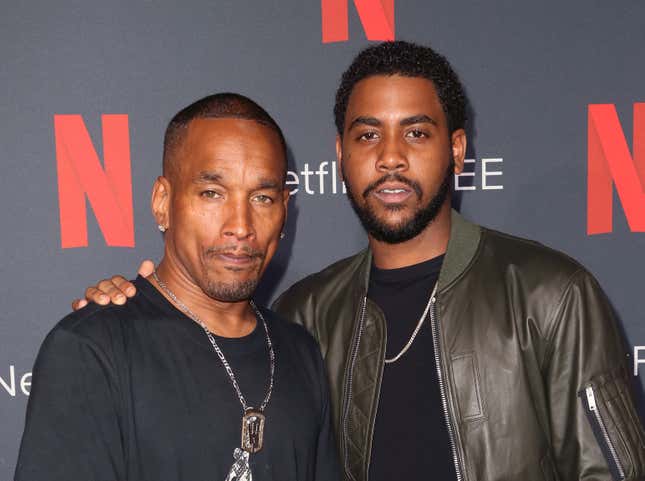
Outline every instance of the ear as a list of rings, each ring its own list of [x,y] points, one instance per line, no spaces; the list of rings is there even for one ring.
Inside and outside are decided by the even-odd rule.
[[[341,136],[337,133],[335,145],[336,149],[337,165],[336,165],[338,176],[342,182],[344,181],[342,167],[342,140]]]
[[[289,189],[285,188],[283,192],[283,198],[282,200],[284,208],[284,213],[285,211],[284,218],[282,228],[281,230],[284,231],[286,224],[288,216],[288,209],[289,201],[291,197]]]
[[[451,138],[451,143],[452,153],[454,161],[454,173],[459,174],[463,171],[466,152],[467,143],[466,134],[464,129],[458,129],[452,133]]]
[[[170,227],[170,216],[169,212],[171,191],[171,187],[170,183],[166,177],[160,176],[155,180],[152,190],[151,199],[151,210],[154,218],[158,225],[164,227],[167,231]]]

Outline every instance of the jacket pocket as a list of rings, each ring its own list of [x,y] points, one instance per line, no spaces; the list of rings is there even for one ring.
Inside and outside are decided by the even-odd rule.
[[[452,357],[452,370],[456,388],[457,400],[461,419],[465,422],[471,422],[481,420],[485,418],[484,405],[481,393],[480,378],[477,360],[473,352],[456,355]]]
[[[619,481],[630,479],[643,475],[643,465],[645,449],[642,429],[630,397],[626,379],[620,376],[614,378],[607,376],[602,376],[587,384],[579,393],[587,418],[614,480]]]

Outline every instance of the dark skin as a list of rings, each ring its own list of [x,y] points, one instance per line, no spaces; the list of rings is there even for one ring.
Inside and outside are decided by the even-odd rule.
[[[258,281],[278,247],[279,239],[286,217],[289,194],[284,187],[284,152],[277,134],[271,129],[254,121],[229,118],[194,119],[189,125],[186,135],[174,154],[175,166],[155,181],[151,203],[153,214],[158,224],[166,228],[164,255],[157,269],[158,275],[183,303],[199,316],[212,332],[225,337],[240,337],[248,334],[255,328],[256,318],[247,298],[233,300],[228,296],[237,286],[252,284]],[[116,292],[120,286],[126,288],[126,295],[134,294],[132,285],[125,286],[118,278],[108,296],[117,295],[116,303],[125,303],[125,295],[120,300]],[[99,287],[85,294],[96,294],[103,288]],[[140,273],[148,277],[152,271],[148,269]],[[83,307],[76,300],[73,308]]]
[[[466,136],[463,128],[449,133],[446,117],[432,82],[423,78],[395,76],[371,76],[357,83],[350,96],[345,117],[345,128],[342,138],[338,136],[336,142],[338,164],[346,174],[345,182],[360,204],[368,204],[383,223],[395,226],[411,220],[414,212],[436,194],[450,164],[450,153],[454,159],[454,174],[460,174],[463,169],[466,146]],[[419,235],[405,242],[390,244],[375,239],[367,233],[376,266],[383,269],[393,269],[416,264],[445,253],[450,232],[450,198],[442,206],[436,218]],[[421,185],[422,193],[421,198],[408,186],[401,183],[389,182],[370,192],[365,199],[363,193],[368,185],[391,173],[397,173]]]
[[[455,174],[462,173],[466,149],[466,135],[463,129],[449,131],[447,120],[432,82],[424,78],[395,76],[371,76],[357,83],[350,96],[345,118],[345,131],[336,140],[338,164],[346,174],[345,182],[359,203],[369,203],[381,221],[393,225],[398,225],[410,219],[415,211],[436,193],[453,156]],[[381,242],[368,235],[376,266],[385,269],[392,269],[416,264],[445,253],[450,233],[450,196],[440,209],[436,218],[417,236],[407,241],[396,244]],[[114,303],[121,304],[135,292],[134,287],[120,275],[103,281],[85,292],[86,299],[102,304]],[[368,185],[393,171],[419,184],[422,189],[421,198],[405,184],[387,183],[364,198],[362,194]],[[155,268],[151,261],[144,261],[140,267],[140,274],[148,274]],[[77,309],[88,302],[84,299],[74,301],[73,308]]]

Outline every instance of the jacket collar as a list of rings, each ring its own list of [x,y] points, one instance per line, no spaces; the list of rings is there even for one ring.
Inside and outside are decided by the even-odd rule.
[[[437,291],[441,292],[453,283],[467,268],[475,256],[478,248],[481,237],[481,227],[468,221],[456,211],[452,209],[451,222],[451,231],[446,254],[444,260],[440,273],[438,282]]]
[[[451,213],[451,232],[445,256],[438,281],[437,291],[441,292],[451,285],[467,268],[475,256],[481,237],[481,227],[467,220],[453,209]],[[368,248],[358,254],[360,267],[357,278],[362,280],[356,286],[360,286],[361,296],[366,294],[368,288],[372,259],[372,251]]]

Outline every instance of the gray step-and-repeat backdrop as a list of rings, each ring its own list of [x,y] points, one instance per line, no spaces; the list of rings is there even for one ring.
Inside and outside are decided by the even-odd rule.
[[[430,44],[449,58],[465,83],[472,105],[467,172],[455,180],[459,208],[467,217],[482,224],[540,241],[578,258],[598,277],[617,311],[634,357],[632,369],[641,392],[645,373],[645,323],[643,319],[645,251],[645,6],[641,0],[551,2],[404,0],[234,0],[42,1],[8,2],[0,13],[0,154],[2,169],[0,184],[2,246],[0,308],[0,481],[12,479],[30,386],[33,361],[42,339],[86,286],[112,272],[133,275],[140,259],[160,257],[162,241],[149,212],[149,190],[160,169],[163,129],[172,114],[195,99],[217,91],[235,91],[251,96],[273,114],[285,130],[291,158],[289,181],[293,194],[286,240],[261,288],[261,298],[267,303],[293,281],[361,248],[367,242],[348,204],[335,171],[332,108],[336,81],[355,53],[372,40],[398,38]]]

